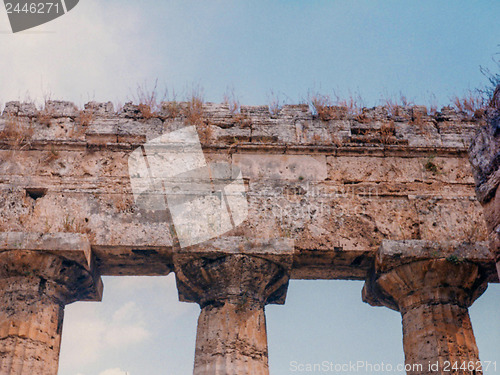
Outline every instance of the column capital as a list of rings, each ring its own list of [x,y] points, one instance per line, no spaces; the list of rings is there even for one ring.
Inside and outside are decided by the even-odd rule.
[[[31,280],[38,284],[40,279],[45,284],[45,294],[53,292],[55,297],[61,298],[61,302],[65,305],[77,301],[100,301],[102,298],[103,284],[94,261],[89,242],[85,235],[72,233],[51,233],[47,234],[27,232],[1,232],[0,237],[0,258],[2,266],[0,268],[0,281],[14,278],[23,280],[21,284],[28,286]],[[16,286],[10,283],[7,289],[13,291]]]
[[[462,307],[467,308],[487,289],[487,283],[480,273],[479,265],[467,262],[456,262],[445,259],[428,259],[405,264],[368,280],[363,290],[363,300],[374,306],[385,306],[403,313],[420,305],[443,304],[455,304]]]
[[[293,241],[286,239],[260,240],[243,237],[224,237],[191,247],[178,250],[174,255],[174,265],[180,301],[197,302],[203,307],[209,304],[226,301],[235,302],[251,301],[257,304],[265,305],[270,303],[281,304],[285,301],[290,272],[293,260]]]
[[[485,242],[472,243],[450,242],[437,243],[432,241],[414,240],[406,241],[383,241],[376,255],[374,269],[366,281],[363,291],[363,301],[375,306],[385,306],[398,311],[406,310],[412,304],[437,302],[450,303],[453,299],[455,303],[468,307],[486,290],[487,282],[495,276],[494,258]]]

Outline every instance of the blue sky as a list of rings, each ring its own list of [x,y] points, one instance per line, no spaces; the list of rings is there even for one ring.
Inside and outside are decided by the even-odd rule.
[[[134,94],[138,85],[146,83],[151,87],[156,79],[179,97],[189,93],[193,85],[203,87],[206,101],[220,101],[229,87],[244,104],[267,104],[272,92],[288,102],[298,102],[307,98],[308,92],[318,91],[332,95],[346,96],[359,93],[368,106],[379,104],[389,97],[399,97],[401,93],[411,100],[425,105],[434,100],[440,105],[450,103],[450,98],[486,82],[479,70],[480,65],[494,67],[491,57],[500,50],[498,46],[500,3],[496,1],[407,1],[403,0],[367,1],[234,1],[113,1],[81,0],[79,5],[66,15],[50,23],[20,34],[10,35],[6,14],[0,13],[4,58],[2,63],[3,101],[25,97],[27,92],[31,98],[63,98],[82,103],[90,99],[123,102]]]
[[[124,102],[135,94],[138,84],[152,86],[157,78],[161,88],[168,87],[171,99],[175,91],[179,100],[197,86],[202,87],[206,101],[221,102],[225,92],[233,91],[242,104],[268,104],[276,96],[289,103],[303,102],[311,91],[343,97],[360,94],[367,106],[381,104],[388,98],[398,98],[401,94],[418,104],[448,104],[451,98],[487,83],[479,70],[480,65],[495,68],[492,57],[500,48],[500,1],[459,1],[420,0],[320,1],[311,0],[263,1],[176,1],[80,0],[79,5],[66,15],[46,25],[13,36],[5,12],[0,11],[0,62],[1,102],[29,98],[40,103],[46,98],[72,100],[80,105],[89,100]],[[192,368],[196,323],[199,307],[178,302],[172,275],[165,278],[105,278],[105,300],[101,303],[77,303],[67,307],[59,375],[138,375],[189,374]],[[385,308],[373,308],[361,302],[361,283],[342,281],[292,281],[286,306],[267,306],[271,372],[275,375],[290,374],[289,361],[306,362],[364,360],[376,363],[382,360],[396,364],[403,361],[400,315]],[[499,285],[493,285],[470,309],[482,360],[500,361]]]

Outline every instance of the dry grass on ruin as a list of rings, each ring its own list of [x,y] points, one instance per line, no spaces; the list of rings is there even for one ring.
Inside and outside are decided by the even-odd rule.
[[[395,143],[395,124],[393,120],[389,120],[391,121],[385,122],[383,123],[380,129],[380,133],[381,141],[386,144],[390,144]]]
[[[236,115],[240,113],[241,106],[239,101],[234,93],[234,89],[230,91],[225,93],[223,97],[223,104],[227,106],[231,114],[232,115]]]
[[[269,95],[269,97],[268,102],[269,102],[268,106],[271,117],[277,117],[279,113],[283,107],[284,103],[280,98],[280,96],[272,91],[271,91]]]
[[[167,96],[167,91],[166,89],[163,95],[159,94],[158,87],[158,81],[156,78],[152,89],[149,89],[147,84],[138,85],[134,99],[135,102],[138,103],[138,108],[140,112],[143,119],[147,120],[157,116],[162,107],[161,103],[164,101]]]
[[[479,119],[482,118],[487,107],[487,104],[484,99],[479,93],[475,92],[469,90],[463,97],[454,96],[453,100],[453,104],[457,111],[464,113],[470,117],[474,117]]]
[[[9,115],[6,120],[4,129],[0,133],[0,139],[8,142],[15,148],[23,147],[30,144],[34,131],[30,121],[27,119],[21,119],[18,117]]]
[[[75,119],[75,121],[79,126],[86,127],[90,125],[91,125],[94,120],[94,114],[92,110],[80,110],[78,115]]]
[[[226,105],[233,119],[235,125],[243,128],[246,127],[250,127],[252,123],[249,116],[241,112],[241,107],[240,103],[238,99],[234,93],[234,90],[229,91],[224,94],[223,101],[222,105]]]
[[[173,101],[163,102],[162,105],[162,111],[166,118],[172,119],[176,118],[180,116],[182,112],[182,109],[180,103],[175,100],[171,100]]]
[[[54,115],[51,110],[47,108],[46,104],[43,109],[38,112],[37,117],[37,122],[48,127],[50,126],[51,122],[54,117]]]
[[[383,104],[386,109],[387,113],[389,117],[396,117],[401,116],[402,112],[401,113],[402,108],[413,105],[413,103],[408,100],[406,96],[402,95],[401,94],[398,99],[388,98],[384,100],[384,104]]]
[[[203,107],[204,102],[203,97],[201,92],[198,88],[197,90],[193,90],[192,94],[184,110],[184,115],[188,124],[196,126],[201,143],[207,143],[212,136],[212,130],[210,124],[208,120],[204,118]]]
[[[363,114],[362,107],[362,99],[358,96],[351,96],[345,100],[338,97],[334,100],[328,95],[316,93],[309,96],[309,101],[315,113],[320,120],[324,121],[345,119],[348,116],[354,116],[357,121],[365,123],[369,120]]]

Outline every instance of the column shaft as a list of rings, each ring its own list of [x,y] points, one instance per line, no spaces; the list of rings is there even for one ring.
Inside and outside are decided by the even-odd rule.
[[[425,372],[442,374],[449,373],[444,371],[447,361],[450,368],[456,363],[460,366],[472,362],[476,368],[479,355],[469,316],[468,309],[452,304],[431,304],[416,307],[402,314],[403,334],[403,342],[405,354],[405,362],[409,365],[420,364]],[[408,374],[423,374],[416,366]],[[438,371],[434,372],[429,366],[433,364]],[[470,373],[467,371],[454,373]]]
[[[40,278],[29,280],[18,278],[8,278],[0,281],[0,289],[4,292],[0,297],[0,374],[30,374],[37,375],[56,374],[57,372],[61,338],[64,307],[59,301],[44,294],[42,290],[46,281]],[[12,286],[23,287],[13,291]]]
[[[249,304],[236,304],[227,302],[220,306],[210,305],[202,308],[198,322],[194,375],[223,375],[227,374],[256,375],[269,375],[268,361],[266,323],[263,306],[253,306]]]

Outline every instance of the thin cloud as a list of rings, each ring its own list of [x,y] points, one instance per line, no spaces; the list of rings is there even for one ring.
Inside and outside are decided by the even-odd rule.
[[[151,337],[151,333],[142,317],[142,313],[134,302],[128,302],[120,307],[113,315],[105,315],[99,312],[96,306],[91,304],[81,304],[72,312],[70,321],[65,325],[64,330],[62,350],[65,360],[74,365],[85,365],[89,363],[95,362],[106,355],[109,351],[118,350],[123,350],[129,346],[142,343]]]
[[[147,52],[136,32],[144,27],[139,3],[121,3],[119,7],[94,0],[80,1],[74,10],[56,20],[38,27],[29,32],[15,34],[7,33],[0,34],[0,39],[4,53],[0,62],[0,77],[2,84],[2,94],[1,101],[35,99],[39,102],[47,98],[73,100],[81,104],[96,97],[111,100],[119,93],[128,91],[131,82],[139,82],[140,72],[148,70],[147,59],[142,62],[134,57]],[[9,28],[5,14],[0,21],[1,29]]]

